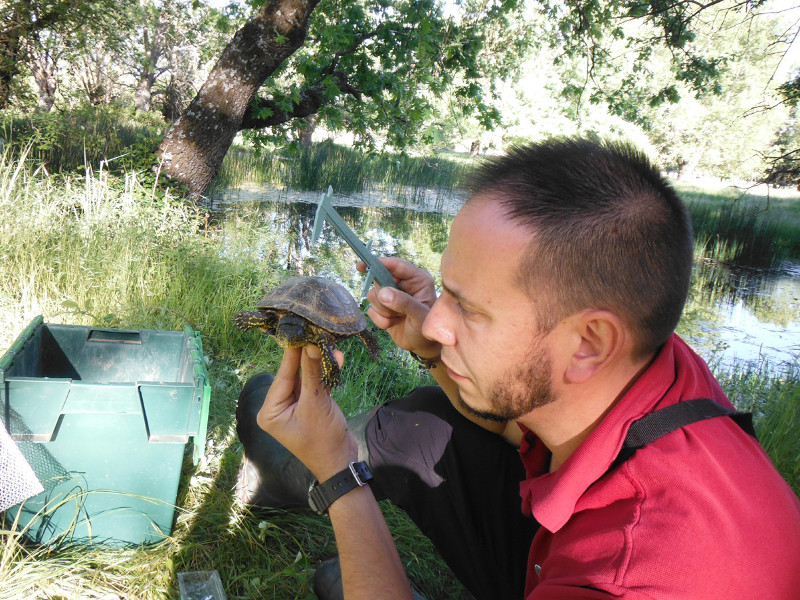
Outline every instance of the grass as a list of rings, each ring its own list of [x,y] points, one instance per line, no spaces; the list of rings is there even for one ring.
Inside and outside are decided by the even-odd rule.
[[[338,194],[352,194],[380,190],[389,195],[411,202],[434,187],[440,194],[451,193],[461,184],[468,164],[454,156],[416,157],[400,154],[366,153],[325,141],[295,153],[255,153],[248,148],[234,147],[226,156],[219,174],[209,195],[218,195],[228,188],[241,186],[246,183],[301,191],[323,192],[331,185]]]
[[[678,188],[689,209],[699,252],[707,258],[733,264],[750,267],[771,268],[788,258],[800,259],[800,195],[783,193],[776,197],[727,188],[714,193],[679,184]]]
[[[800,411],[800,373],[796,368],[776,374],[767,363],[742,365],[717,376],[726,393],[739,410],[753,412],[757,436],[775,466],[796,493],[800,495]]]
[[[142,548],[30,547],[9,522],[0,531],[0,598],[165,600],[178,598],[176,574],[183,571],[217,569],[229,598],[310,598],[308,584],[314,565],[336,551],[328,520],[303,511],[266,511],[255,514],[239,504],[232,493],[243,450],[235,435],[233,416],[239,390],[251,374],[275,370],[281,353],[275,345],[254,332],[243,333],[232,328],[231,314],[252,306],[263,294],[263,286],[272,285],[286,274],[290,246],[304,243],[291,223],[279,225],[264,218],[260,207],[242,205],[220,217],[190,206],[135,174],[110,173],[105,165],[52,176],[41,156],[26,155],[24,148],[8,145],[0,160],[0,241],[0,351],[4,350],[35,314],[43,314],[48,322],[178,330],[187,324],[201,331],[213,388],[206,460],[196,468],[186,459],[178,500],[178,514],[173,534],[161,544]],[[760,439],[795,491],[800,491],[797,474],[800,380],[795,373],[778,378],[752,368],[720,378],[738,405],[757,409]],[[343,343],[347,361],[336,399],[348,416],[358,413],[385,399],[402,394],[428,380],[404,354],[395,352],[385,333],[377,332],[385,360],[372,363],[360,343]],[[383,507],[414,585],[430,600],[458,597],[461,589],[432,548],[402,513],[385,502]],[[426,215],[419,222],[405,222],[407,235],[425,249],[421,258],[433,266],[447,235],[441,221]],[[387,163],[381,177],[401,177]],[[323,267],[306,260],[304,270]],[[327,148],[327,161],[339,149]],[[288,159],[275,160],[282,170]]]

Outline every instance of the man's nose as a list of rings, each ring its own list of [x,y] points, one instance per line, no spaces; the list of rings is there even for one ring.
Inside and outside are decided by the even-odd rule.
[[[443,293],[436,301],[426,317],[422,327],[422,334],[427,338],[438,342],[444,346],[451,346],[455,344],[456,338],[448,315],[449,313],[446,303],[446,298]]]

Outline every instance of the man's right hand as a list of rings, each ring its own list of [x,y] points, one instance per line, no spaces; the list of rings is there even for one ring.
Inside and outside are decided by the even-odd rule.
[[[439,357],[441,345],[424,337],[421,332],[424,320],[436,300],[436,293],[433,278],[429,272],[402,259],[394,257],[381,257],[380,260],[392,275],[399,289],[389,288],[382,288],[376,283],[367,295],[370,306],[367,314],[376,326],[387,331],[397,346],[414,353],[423,358],[429,359]],[[356,266],[360,272],[366,272],[366,265],[360,261]]]

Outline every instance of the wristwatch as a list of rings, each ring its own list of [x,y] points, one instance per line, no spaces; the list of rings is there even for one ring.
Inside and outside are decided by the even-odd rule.
[[[366,485],[373,477],[371,472],[366,462],[350,462],[347,468],[341,471],[323,483],[316,481],[312,482],[308,494],[308,499],[310,507],[319,514],[325,514],[333,502],[351,490]]]

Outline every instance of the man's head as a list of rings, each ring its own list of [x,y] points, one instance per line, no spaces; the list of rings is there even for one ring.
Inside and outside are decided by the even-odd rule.
[[[486,162],[473,176],[470,202],[500,202],[508,219],[531,231],[530,243],[517,265],[518,281],[528,295],[547,308],[539,311],[541,328],[548,331],[564,317],[584,309],[609,310],[627,323],[635,339],[634,356],[642,359],[663,344],[677,325],[687,296],[691,275],[693,247],[690,221],[686,209],[670,185],[641,153],[627,145],[584,140],[558,139],[515,149],[503,157]]]

